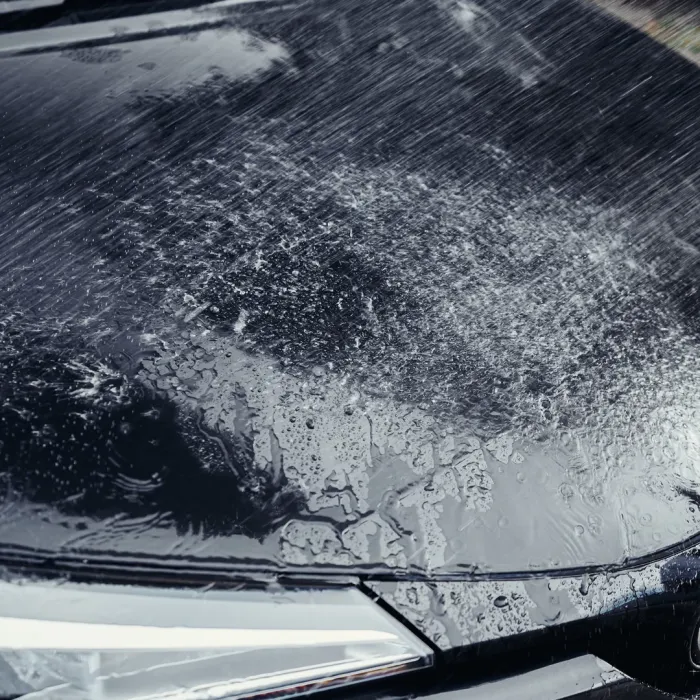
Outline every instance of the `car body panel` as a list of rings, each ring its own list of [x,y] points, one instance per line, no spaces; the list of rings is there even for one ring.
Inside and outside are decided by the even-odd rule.
[[[390,3],[235,4],[222,9],[214,25],[123,39],[110,22],[99,40],[94,26],[70,46],[51,48],[48,29],[0,55],[3,131],[0,146],[0,277],[5,293],[0,308],[2,468],[7,495],[0,510],[0,544],[7,552],[35,550],[56,557],[216,566],[233,571],[362,573],[437,579],[622,565],[694,537],[698,528],[700,357],[697,351],[698,261],[694,103],[681,90],[700,89],[698,70],[643,36],[577,3]]]

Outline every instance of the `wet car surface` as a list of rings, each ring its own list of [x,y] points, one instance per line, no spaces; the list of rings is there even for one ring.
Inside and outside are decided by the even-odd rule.
[[[699,528],[700,366],[698,327],[695,119],[690,93],[700,87],[697,70],[646,38],[579,4],[527,2],[511,7],[463,2],[377,2],[246,4],[220,10],[214,27],[132,40],[49,49],[8,49],[1,55],[0,233],[0,474],[0,548],[113,560],[201,563],[257,571],[370,572],[389,579],[575,570],[570,590],[587,590],[585,567],[620,566],[695,537]],[[421,610],[420,584],[387,582],[401,606]],[[487,613],[502,615],[518,606],[490,604]]]

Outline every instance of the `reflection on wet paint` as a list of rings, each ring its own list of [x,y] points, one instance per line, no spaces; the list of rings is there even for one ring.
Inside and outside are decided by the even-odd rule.
[[[522,33],[511,33],[491,10],[468,3],[442,3],[402,12],[382,2],[319,13],[240,13],[238,27],[33,57],[3,59],[9,117],[0,172],[0,209],[8,213],[1,232],[0,409],[3,504],[0,540],[14,544],[37,540],[27,523],[41,522],[43,546],[69,551],[141,552],[152,556],[215,557],[280,569],[357,567],[426,574],[499,573],[616,563],[666,547],[698,532],[700,360],[697,351],[696,248],[674,209],[649,216],[622,197],[595,198],[603,178],[586,191],[553,187],[544,164],[561,164],[565,182],[577,150],[576,172],[621,174],[599,154],[609,149],[617,164],[638,163],[652,146],[645,142],[634,154],[591,113],[571,115],[568,85],[556,83],[558,66]],[[448,613],[432,622],[435,640],[553,623],[597,600],[597,583],[576,579],[580,600],[514,582],[468,602],[479,624]],[[460,596],[459,584],[443,582],[438,602],[411,584],[396,589],[397,605],[422,610]],[[47,112],[29,110],[40,94]],[[76,124],[49,115],[76,115]]]
[[[534,631],[635,606],[643,596],[656,594],[666,590],[662,570],[657,563],[634,570],[618,573],[586,574],[582,577],[553,577],[541,579],[421,582],[417,581],[370,583],[369,587],[409,620],[436,645],[444,649],[469,645]]]

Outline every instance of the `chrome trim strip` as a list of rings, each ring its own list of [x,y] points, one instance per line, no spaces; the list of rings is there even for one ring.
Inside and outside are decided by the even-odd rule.
[[[202,29],[208,27],[214,27],[225,22],[227,9],[234,6],[264,2],[266,0],[219,0],[221,1],[203,5],[187,10],[177,10],[105,20],[7,33],[0,33],[0,56],[68,48],[75,46],[107,41],[129,41],[155,33]]]
[[[469,688],[446,692],[430,696],[430,700],[562,700],[617,684],[631,681],[629,677],[597,657],[589,654],[513,676],[504,678]]]
[[[38,9],[55,6],[63,4],[64,0],[0,0],[0,15],[20,11]]]

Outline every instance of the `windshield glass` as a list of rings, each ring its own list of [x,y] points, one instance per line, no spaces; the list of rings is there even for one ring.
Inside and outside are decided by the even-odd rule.
[[[428,572],[513,571],[622,563],[696,535],[700,521],[700,356],[698,352],[698,243],[695,204],[698,69],[576,2],[542,13],[461,2],[377,2],[234,8],[219,27],[105,45],[0,57],[4,117],[0,174],[0,552],[32,550],[95,558],[134,556],[268,568],[336,567]]]

